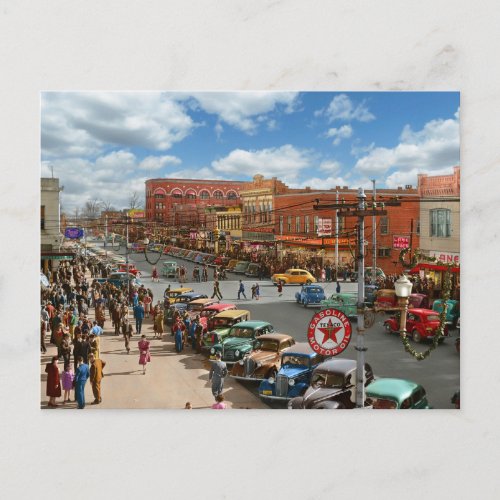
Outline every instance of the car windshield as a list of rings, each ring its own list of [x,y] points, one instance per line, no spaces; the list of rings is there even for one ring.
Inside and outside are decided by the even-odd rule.
[[[305,357],[291,355],[289,356],[283,356],[282,365],[292,365],[309,366],[309,358]]]
[[[202,310],[203,308],[203,304],[196,304],[198,303],[192,304],[188,304],[187,309],[190,311],[195,311],[197,312]]]
[[[313,376],[310,384],[314,387],[343,387],[345,379],[343,375],[327,372],[316,372]]]
[[[369,397],[367,400],[368,403],[371,403],[374,409],[396,409],[397,407],[397,403],[391,399],[383,398]]]
[[[171,291],[169,292],[168,293],[168,297],[173,298],[178,297],[176,296],[181,295],[177,292],[173,292]]]
[[[232,337],[243,338],[252,338],[254,334],[254,330],[250,328],[244,328],[236,327],[232,329],[231,334]]]
[[[428,322],[435,321],[440,321],[440,319],[439,315],[429,315],[425,317]]]
[[[322,291],[318,288],[310,288],[308,289],[309,293],[319,293]]]
[[[214,328],[229,326],[231,325],[233,320],[229,318],[215,318],[213,324]]]
[[[260,344],[260,349],[267,351],[272,351],[277,352],[279,347],[279,342],[271,340],[262,340]]]
[[[209,317],[213,316],[216,312],[217,311],[211,310],[203,310],[200,314],[201,317]]]

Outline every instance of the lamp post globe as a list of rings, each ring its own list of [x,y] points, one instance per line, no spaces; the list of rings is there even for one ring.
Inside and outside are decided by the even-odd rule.
[[[402,298],[406,298],[410,296],[412,288],[412,282],[404,275],[402,275],[395,283],[395,292],[398,297]]]

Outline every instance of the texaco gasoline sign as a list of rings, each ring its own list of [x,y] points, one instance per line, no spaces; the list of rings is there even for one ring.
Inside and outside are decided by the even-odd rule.
[[[308,328],[308,340],[313,350],[318,353],[325,356],[336,356],[346,349],[350,341],[352,332],[351,324],[347,316],[339,310],[329,308],[316,313],[313,317]]]

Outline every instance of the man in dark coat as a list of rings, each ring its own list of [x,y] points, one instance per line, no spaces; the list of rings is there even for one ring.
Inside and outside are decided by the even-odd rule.
[[[74,369],[76,374],[77,363],[78,357],[82,357],[84,363],[86,364],[88,363],[88,359],[90,352],[90,346],[87,340],[83,340],[82,334],[78,333],[76,335],[76,339],[74,343],[73,351],[74,359]]]

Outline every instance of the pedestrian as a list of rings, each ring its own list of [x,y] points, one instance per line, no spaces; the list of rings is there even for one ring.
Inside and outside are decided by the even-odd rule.
[[[144,306],[145,316],[151,317],[152,305],[152,299],[150,295],[149,294],[145,294],[143,298],[143,302]]]
[[[216,403],[213,404],[211,408],[214,409],[226,409],[226,405],[224,402],[225,397],[221,394],[220,394],[215,397]]]
[[[336,288],[336,293],[340,293],[341,289],[341,287],[339,281],[337,281]]]
[[[50,363],[47,363],[45,370],[45,373],[47,373],[46,394],[49,398],[48,407],[57,407],[55,400],[56,398],[61,396],[61,392],[60,377],[58,365],[58,356],[53,356]]]
[[[158,272],[156,266],[153,266],[152,273],[152,282],[159,282]]]
[[[247,298],[245,292],[245,288],[243,283],[242,280],[239,280],[238,298],[239,301],[240,299],[240,295],[243,295],[246,300]]]
[[[283,296],[282,295],[282,293],[283,287],[281,279],[278,283],[277,288],[278,294],[279,292],[279,297]]]
[[[164,331],[164,314],[163,310],[159,307],[154,319],[154,320],[155,339],[157,335],[159,339],[161,339],[163,335]]]
[[[103,334],[103,330],[101,326],[96,322],[98,321],[93,321],[93,326],[90,331],[90,333],[96,335],[94,336],[98,337]]]
[[[224,380],[228,373],[226,363],[221,360],[221,353],[217,352],[215,356],[217,360],[212,361],[212,365],[209,374],[209,379],[212,383],[212,393],[215,398],[222,393],[224,384]]]
[[[260,292],[260,288],[258,284],[259,283],[255,283],[252,288],[252,299],[255,297],[256,300],[259,300]]]
[[[142,326],[142,324],[145,314],[144,308],[141,301],[134,308],[134,317],[136,321],[136,330],[138,334],[141,334]]]
[[[190,323],[188,331],[189,333],[189,337],[192,347],[193,350],[197,349],[196,348],[196,333],[197,327],[199,323],[199,316],[197,315],[194,320]]]
[[[214,282],[213,290],[213,294],[211,298],[217,297],[220,301],[223,298],[219,287],[219,281],[216,279]]]
[[[122,321],[121,330],[122,328],[122,334],[124,338],[125,346],[128,355],[130,352],[130,340],[132,336],[133,332],[133,330],[132,326],[128,320],[128,318],[124,318]]]
[[[101,357],[100,356],[100,339],[93,334],[90,334],[89,338],[90,354],[92,354],[97,358]]]
[[[175,345],[175,349],[177,353],[178,353],[182,352],[183,348],[183,331],[185,330],[185,326],[183,322],[180,317],[177,317],[173,326]]]
[[[45,343],[45,339],[47,328],[47,326],[48,322],[44,321],[42,317],[40,324],[40,339],[41,343],[40,345],[41,349],[41,353],[46,353],[47,349]]]
[[[139,351],[140,352],[139,363],[143,368],[143,376],[146,372],[146,364],[151,361],[151,357],[149,347],[150,349],[150,342],[147,340],[145,335],[141,335],[141,339],[138,343]]]
[[[94,400],[91,404],[93,405],[102,403],[101,392],[101,381],[104,375],[103,370],[106,364],[106,362],[101,359],[97,359],[92,353],[89,358],[90,364],[90,381],[92,386],[92,390],[94,395]]]
[[[52,343],[54,343],[57,347],[58,358],[62,358],[61,346],[64,336],[64,332],[62,323],[59,323],[57,327],[53,330],[52,339]]]
[[[64,391],[64,395],[63,404],[71,401],[70,394],[73,388],[74,378],[74,373],[72,369],[70,364],[64,365],[64,370],[61,375],[62,383],[62,387]]]
[[[83,362],[83,357],[80,356],[77,360],[77,368],[75,372],[74,385],[75,383],[75,397],[77,404],[78,409],[83,409],[85,406],[85,385],[90,375],[89,369],[88,365]]]
[[[60,348],[61,355],[63,359],[64,365],[65,366],[69,365],[70,363],[71,351],[70,338],[69,334],[65,333],[62,340]]]

